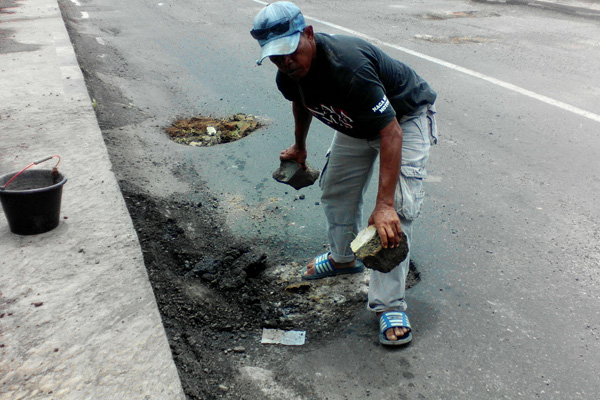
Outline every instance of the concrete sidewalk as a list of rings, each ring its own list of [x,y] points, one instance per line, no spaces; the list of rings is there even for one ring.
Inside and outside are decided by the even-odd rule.
[[[2,1],[0,11],[0,175],[17,170],[42,157],[57,154],[63,158],[58,169],[68,177],[63,193],[60,225],[52,231],[32,237],[11,234],[4,213],[0,217],[0,399],[180,399],[184,396],[144,265],[140,245],[115,178],[86,88],[56,0]],[[56,160],[52,160],[35,168],[52,168]]]

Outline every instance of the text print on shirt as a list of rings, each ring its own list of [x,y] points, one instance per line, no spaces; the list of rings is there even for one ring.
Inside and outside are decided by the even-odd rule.
[[[343,110],[321,104],[317,107],[314,108],[308,107],[307,108],[313,115],[330,126],[334,127],[338,127],[348,129],[353,129],[353,120],[345,114]]]
[[[390,106],[390,103],[387,97],[384,95],[380,102],[374,107],[372,109],[373,112],[377,112],[378,110],[381,114],[382,113]]]

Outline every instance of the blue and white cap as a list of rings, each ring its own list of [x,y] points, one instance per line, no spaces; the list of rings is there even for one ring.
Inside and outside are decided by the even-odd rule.
[[[251,32],[252,37],[257,40],[261,47],[261,54],[257,64],[260,66],[265,57],[290,54],[297,50],[300,38],[300,34],[306,26],[304,18],[300,10],[295,4],[285,1],[280,1],[268,5],[258,13],[254,20],[253,28]]]

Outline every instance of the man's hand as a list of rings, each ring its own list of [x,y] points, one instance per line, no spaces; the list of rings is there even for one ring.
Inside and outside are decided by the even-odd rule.
[[[393,206],[390,206],[381,204],[377,204],[368,221],[368,225],[374,225],[377,230],[380,237],[383,248],[393,248],[399,246],[401,242],[402,230],[399,217]]]
[[[280,161],[285,161],[292,160],[298,162],[302,167],[305,171],[307,169],[306,164],[307,153],[306,150],[299,150],[296,144],[294,144],[281,152],[280,157]]]

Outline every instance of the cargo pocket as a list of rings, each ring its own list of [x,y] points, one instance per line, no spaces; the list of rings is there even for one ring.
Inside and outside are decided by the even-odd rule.
[[[401,176],[396,188],[395,203],[396,210],[401,217],[406,220],[414,220],[420,215],[424,197],[423,180],[426,176],[426,172],[425,168],[420,168],[409,166],[401,166]]]

